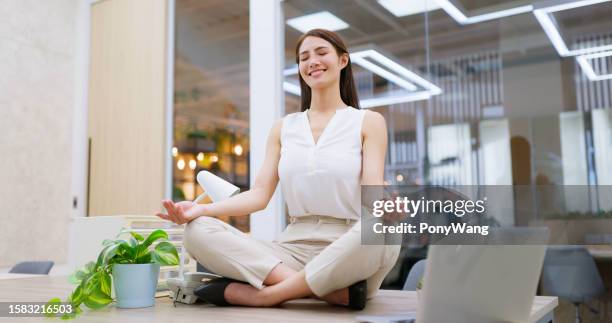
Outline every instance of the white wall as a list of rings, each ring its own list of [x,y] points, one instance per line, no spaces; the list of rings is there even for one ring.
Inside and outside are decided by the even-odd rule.
[[[249,12],[250,16],[250,62],[249,66],[250,96],[250,164],[251,174],[250,183],[254,183],[257,175],[263,163],[267,138],[274,122],[282,117],[283,112],[284,93],[281,86],[283,77],[282,72],[284,59],[283,48],[284,31],[282,21],[282,12],[279,0],[269,1],[250,0]],[[270,241],[274,240],[285,227],[283,203],[279,186],[265,210],[251,214],[250,224],[251,234],[255,237]]]
[[[73,0],[2,0],[0,4],[0,62],[0,152],[0,240],[0,267],[8,267],[19,261],[48,259],[60,263],[66,262],[69,217],[71,213],[70,185],[71,181],[71,162],[72,118],[74,102],[74,55],[76,35],[75,28],[78,2]]]
[[[543,56],[532,61],[511,61],[504,64],[504,103],[506,114],[510,122],[510,138],[522,137],[528,140],[531,148],[531,178],[534,182],[538,176],[556,184],[563,184],[563,175],[560,158],[561,154],[558,115],[564,111],[570,110],[574,103],[568,101],[563,92],[563,75],[561,60],[557,59],[554,53],[550,56]]]
[[[503,73],[504,80],[503,84],[505,112],[510,119],[521,117],[550,116],[555,116],[564,110],[564,98],[562,82],[562,73],[560,60],[552,59],[544,59],[541,61],[512,63],[505,62]]]

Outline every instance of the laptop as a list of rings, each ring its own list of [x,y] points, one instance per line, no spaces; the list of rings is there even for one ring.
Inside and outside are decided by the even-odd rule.
[[[359,322],[430,323],[452,322],[457,323],[528,322],[544,259],[548,237],[548,229],[520,229],[515,232],[520,236],[529,235],[531,245],[431,245],[429,249],[422,290],[419,296],[419,311],[396,315],[365,315],[356,317]],[[516,236],[506,228],[501,236]],[[534,244],[537,240],[539,244]]]

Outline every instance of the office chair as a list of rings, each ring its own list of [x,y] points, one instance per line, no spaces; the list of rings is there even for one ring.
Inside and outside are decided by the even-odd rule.
[[[411,291],[416,291],[419,282],[424,274],[426,263],[426,259],[422,259],[415,263],[410,270],[402,290]]]
[[[579,323],[582,319],[580,315],[579,306],[588,300],[602,297],[605,291],[604,285],[593,258],[585,248],[580,246],[564,246],[560,247],[548,247],[543,265],[542,278],[542,288],[548,293],[568,300],[574,304],[575,308],[575,322]],[[594,314],[596,311],[587,306]]]
[[[9,273],[32,274],[47,275],[50,271],[54,264],[54,261],[27,261],[25,262],[21,262],[12,267]]]

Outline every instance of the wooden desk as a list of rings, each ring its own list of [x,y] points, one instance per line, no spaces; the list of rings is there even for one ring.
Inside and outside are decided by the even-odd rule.
[[[92,322],[144,322],[148,323],[161,322],[165,323],[178,322],[299,322],[355,322],[355,317],[359,315],[384,314],[399,314],[417,310],[417,292],[383,290],[373,299],[369,301],[365,310],[358,312],[339,307],[330,306],[325,303],[314,300],[301,300],[289,302],[280,307],[267,308],[227,307],[222,308],[209,305],[190,305],[178,304],[174,308],[169,298],[158,298],[154,307],[139,309],[118,309],[113,306],[97,311],[85,311],[81,317],[81,321]],[[51,298],[59,296],[65,298],[74,287],[67,282],[65,277],[38,277],[25,279],[5,280],[0,281],[0,302],[9,301],[13,302],[24,301],[46,301]],[[536,297],[531,314],[530,322],[535,322],[550,314],[558,304],[557,297]],[[0,322],[51,322],[44,318],[0,318]]]

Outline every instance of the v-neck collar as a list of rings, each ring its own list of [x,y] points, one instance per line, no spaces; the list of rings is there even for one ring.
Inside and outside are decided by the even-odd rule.
[[[309,118],[307,112],[310,110],[308,109],[302,113],[304,116],[306,129],[310,136],[310,140],[312,144],[315,148],[319,146],[320,143],[328,129],[329,127],[333,125],[333,122],[337,115],[339,111],[347,109],[351,107],[347,107],[339,109],[336,109],[334,113],[323,129],[317,140],[315,141],[314,135],[312,129]]]

